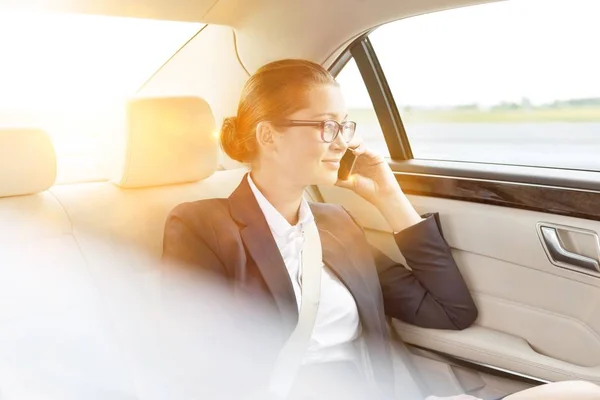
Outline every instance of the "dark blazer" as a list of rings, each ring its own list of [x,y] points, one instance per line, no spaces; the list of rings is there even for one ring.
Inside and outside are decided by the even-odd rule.
[[[388,335],[385,315],[424,327],[442,329],[464,329],[473,323],[477,316],[477,310],[434,217],[430,214],[421,222],[395,235],[395,240],[412,271],[384,256],[369,245],[362,230],[344,208],[334,204],[310,203],[321,238],[324,262],[346,286],[356,301],[364,336],[369,354],[377,380],[393,381]],[[179,205],[170,214],[166,223],[164,238],[163,258],[197,269],[211,271],[226,280],[234,290],[246,294],[259,293],[266,297],[281,317],[284,336],[293,330],[298,317],[296,302],[290,278],[269,227],[245,177],[228,199],[202,200]]]

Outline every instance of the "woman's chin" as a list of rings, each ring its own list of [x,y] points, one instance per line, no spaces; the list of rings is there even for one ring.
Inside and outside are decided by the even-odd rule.
[[[318,182],[314,184],[316,185],[329,186],[335,185],[338,179],[337,178],[337,170],[335,171],[325,171],[318,176],[316,180]]]

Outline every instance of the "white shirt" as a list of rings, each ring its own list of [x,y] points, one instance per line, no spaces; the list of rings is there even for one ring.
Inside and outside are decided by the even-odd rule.
[[[321,296],[314,329],[308,349],[302,364],[347,360],[356,359],[356,351],[353,342],[360,334],[360,325],[358,311],[354,298],[348,290],[323,263],[323,271],[321,283]],[[301,303],[301,256],[304,240],[302,230],[303,224],[312,222],[314,218],[307,201],[303,198],[299,212],[299,222],[293,226],[276,210],[255,185],[248,173],[248,181],[251,189],[263,213],[283,259],[287,270],[290,276],[297,304],[299,310]]]

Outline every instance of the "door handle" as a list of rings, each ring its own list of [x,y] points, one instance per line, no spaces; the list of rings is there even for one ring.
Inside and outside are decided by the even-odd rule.
[[[545,244],[549,258],[556,265],[566,267],[575,267],[594,272],[600,272],[600,263],[596,259],[575,253],[565,249],[560,239],[556,228],[548,226],[540,226],[541,235]]]

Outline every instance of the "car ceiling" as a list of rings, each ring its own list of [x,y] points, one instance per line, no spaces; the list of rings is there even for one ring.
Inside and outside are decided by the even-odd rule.
[[[205,23],[230,26],[235,29],[240,60],[248,70],[252,71],[267,62],[281,58],[292,57],[309,59],[327,65],[351,40],[374,27],[395,20],[429,12],[488,2],[491,0],[315,0],[146,0],[142,2],[135,0],[0,0],[0,5],[30,7],[46,11],[67,12]]]

